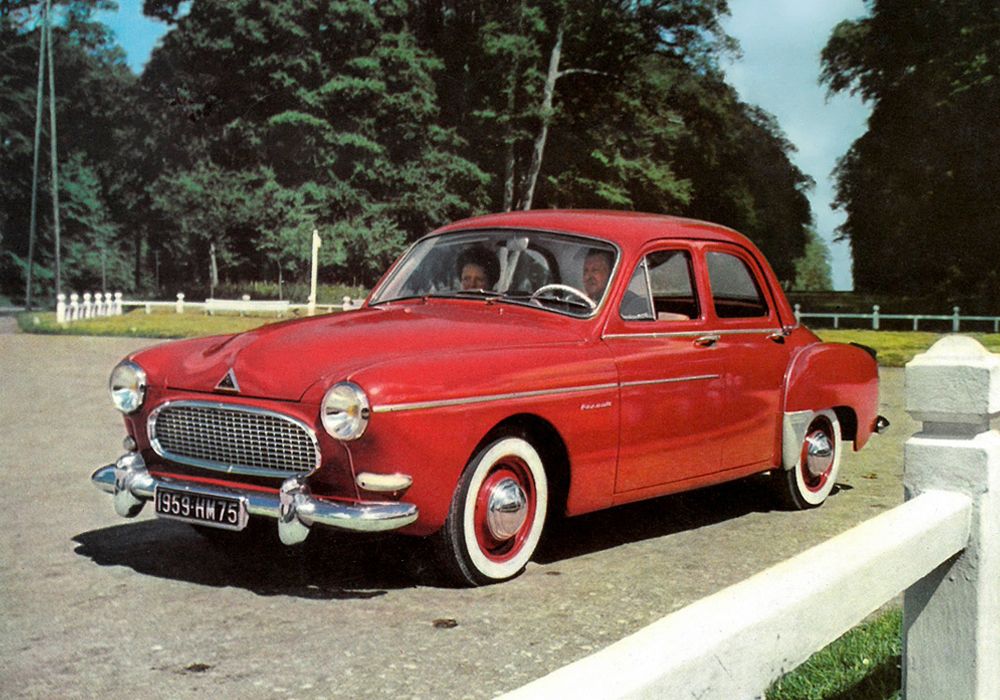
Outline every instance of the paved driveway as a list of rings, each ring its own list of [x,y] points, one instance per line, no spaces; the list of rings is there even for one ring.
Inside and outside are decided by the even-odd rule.
[[[460,591],[435,585],[414,542],[395,537],[361,538],[314,534],[301,549],[266,546],[226,554],[211,547],[184,524],[154,519],[148,512],[129,522],[114,515],[110,498],[89,485],[90,471],[117,458],[124,432],[106,394],[106,376],[119,357],[146,342],[126,339],[52,337],[0,334],[0,518],[0,697],[109,697],[483,698],[509,690],[600,648],[682,606],[775,563],[900,502],[901,444],[915,427],[901,411],[902,370],[887,370],[883,379],[883,411],[894,423],[893,431],[844,461],[839,489],[822,509],[801,513],[772,512],[763,482],[755,480],[620,508],[563,522],[547,534],[536,558],[522,577],[504,585]]]

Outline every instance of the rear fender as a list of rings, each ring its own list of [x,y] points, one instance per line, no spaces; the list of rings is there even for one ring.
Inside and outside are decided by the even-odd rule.
[[[853,440],[855,451],[864,446],[875,429],[878,405],[878,365],[870,352],[857,346],[837,343],[819,343],[806,347],[795,357],[787,374],[782,435],[783,446],[782,455],[783,466],[787,469],[792,468],[798,460],[799,451],[811,418],[816,411],[833,408],[840,417],[845,440]]]

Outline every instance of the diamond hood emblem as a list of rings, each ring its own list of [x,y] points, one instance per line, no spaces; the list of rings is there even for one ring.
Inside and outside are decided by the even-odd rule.
[[[219,381],[214,390],[224,392],[239,393],[240,389],[233,370],[231,367],[224,377]]]

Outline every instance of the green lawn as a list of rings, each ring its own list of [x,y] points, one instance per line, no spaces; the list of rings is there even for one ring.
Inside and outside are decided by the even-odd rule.
[[[823,340],[833,342],[857,342],[874,348],[878,353],[879,363],[884,366],[899,367],[904,365],[916,355],[924,351],[945,334],[927,332],[856,330],[829,330],[821,329],[815,331]],[[992,352],[1000,352],[1000,334],[969,333],[964,335],[969,335],[975,338]]]
[[[898,700],[901,696],[901,631],[902,611],[895,608],[855,628],[813,656],[798,668],[775,682],[766,694],[767,700]]]
[[[180,314],[164,311],[158,311],[148,314],[139,309],[122,315],[89,319],[63,324],[57,323],[54,312],[25,312],[18,315],[18,325],[23,331],[31,333],[138,337],[153,338],[179,338],[236,333],[252,329],[267,323],[283,320],[274,315],[262,316],[243,316],[232,314],[205,315],[197,311]]]

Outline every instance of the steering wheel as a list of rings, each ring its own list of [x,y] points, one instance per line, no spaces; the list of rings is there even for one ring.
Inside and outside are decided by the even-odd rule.
[[[536,290],[532,293],[530,299],[535,300],[546,292],[561,292],[570,296],[575,297],[584,302],[588,309],[592,311],[597,308],[596,304],[588,295],[576,288],[565,284],[552,283],[544,285]]]

